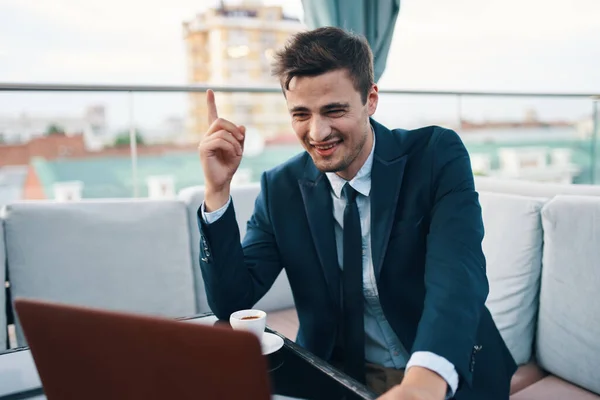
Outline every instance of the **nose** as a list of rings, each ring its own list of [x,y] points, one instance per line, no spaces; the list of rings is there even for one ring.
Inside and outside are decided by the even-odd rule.
[[[331,127],[326,119],[319,116],[314,116],[311,121],[309,135],[311,142],[321,142],[326,141],[331,134],[332,130]]]

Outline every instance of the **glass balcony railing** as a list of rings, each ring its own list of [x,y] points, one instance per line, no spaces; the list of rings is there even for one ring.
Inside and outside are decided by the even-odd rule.
[[[203,184],[203,175],[197,152],[197,144],[207,125],[204,93],[209,86],[141,86],[41,84],[0,84],[0,102],[3,111],[0,115],[0,205],[20,199],[52,199],[64,201],[92,198],[118,198],[137,197],[170,198],[183,188]],[[426,125],[440,125],[456,130],[462,137],[470,153],[474,174],[532,181],[597,184],[600,173],[597,157],[598,112],[600,96],[590,93],[518,93],[409,91],[382,89],[378,110],[374,118],[391,128],[411,129]],[[220,116],[246,126],[248,130],[243,161],[233,183],[240,184],[258,181],[261,172],[286,160],[302,150],[292,131],[280,87],[248,87],[210,86],[216,92]]]

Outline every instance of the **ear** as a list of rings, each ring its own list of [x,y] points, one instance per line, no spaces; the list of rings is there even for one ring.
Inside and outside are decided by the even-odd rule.
[[[372,116],[375,112],[377,108],[379,98],[378,87],[376,84],[373,84],[370,91],[369,91],[367,99],[367,107],[369,116]]]

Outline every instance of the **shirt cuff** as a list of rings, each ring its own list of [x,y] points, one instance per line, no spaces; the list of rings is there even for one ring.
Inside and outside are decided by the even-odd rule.
[[[205,203],[203,202],[201,206],[201,214],[203,219],[206,224],[210,224],[216,221],[225,213],[231,202],[231,196],[230,196],[226,204],[217,210],[216,210],[212,212],[206,212],[205,207]]]
[[[413,366],[420,366],[432,370],[441,376],[448,384],[448,390],[446,395],[446,399],[451,399],[455,394],[458,387],[459,377],[453,364],[444,358],[431,352],[420,351],[412,354],[406,366],[406,370]]]

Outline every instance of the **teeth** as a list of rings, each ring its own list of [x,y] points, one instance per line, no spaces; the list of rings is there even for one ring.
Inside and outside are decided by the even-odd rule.
[[[323,146],[315,146],[319,149],[323,150],[327,150],[332,148],[336,145],[334,143],[333,145]]]

